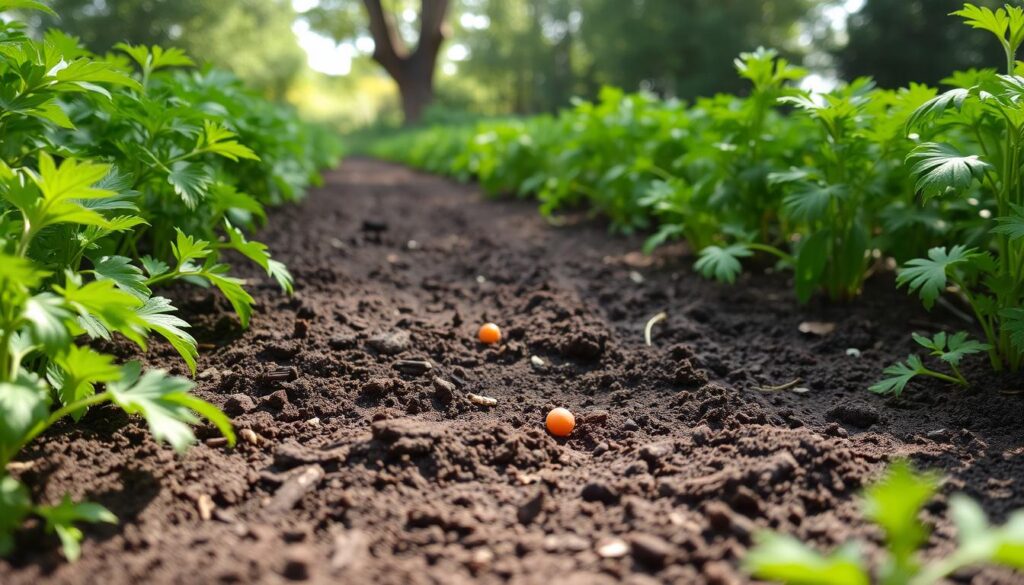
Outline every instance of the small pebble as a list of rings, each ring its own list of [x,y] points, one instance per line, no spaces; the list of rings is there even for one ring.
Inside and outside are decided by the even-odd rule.
[[[260,437],[251,429],[246,428],[240,430],[238,434],[241,439],[245,442],[254,445],[259,445],[260,441]]]
[[[201,519],[204,521],[209,521],[212,517],[213,512],[215,508],[215,505],[212,499],[209,495],[204,493],[200,495],[197,501],[197,510]]]
[[[598,542],[596,551],[599,556],[603,558],[620,558],[626,556],[630,550],[629,546],[624,540],[617,538],[606,538]]]

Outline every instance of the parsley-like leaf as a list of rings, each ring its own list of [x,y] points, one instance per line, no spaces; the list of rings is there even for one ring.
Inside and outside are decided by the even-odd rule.
[[[145,418],[155,438],[160,441],[165,441],[181,453],[196,441],[191,426],[199,423],[198,412],[215,424],[232,445],[235,438],[228,418],[213,406],[189,394],[193,384],[187,379],[169,376],[162,370],[149,370],[140,376],[141,368],[137,361],[124,365],[122,380],[107,385],[115,403],[130,414],[140,414]]]
[[[897,279],[898,286],[907,285],[910,293],[917,291],[925,307],[930,309],[942,291],[946,287],[948,271],[956,266],[970,261],[975,257],[976,253],[974,249],[969,249],[962,245],[956,245],[948,253],[945,247],[936,247],[929,250],[927,259],[921,258],[910,260],[898,274]]]
[[[704,248],[700,253],[700,257],[694,265],[694,269],[701,273],[706,278],[713,278],[721,282],[734,283],[737,276],[743,270],[739,258],[752,256],[752,252],[743,244],[734,244],[724,248],[714,245]]]
[[[195,374],[198,355],[197,344],[196,340],[184,330],[190,327],[188,323],[173,314],[176,310],[169,300],[163,297],[153,297],[145,301],[144,305],[137,310],[137,314],[141,317],[147,328],[158,333],[168,341],[178,352],[187,364],[191,373]]]
[[[897,397],[902,393],[906,386],[914,377],[923,373],[925,369],[921,360],[918,356],[911,354],[905,362],[898,362],[886,368],[883,372],[887,377],[868,388],[870,392],[880,394],[891,394]]]

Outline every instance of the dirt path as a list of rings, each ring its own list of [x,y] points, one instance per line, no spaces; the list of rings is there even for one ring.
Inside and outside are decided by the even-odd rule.
[[[885,364],[908,353],[907,334],[954,318],[922,311],[886,278],[875,279],[865,299],[849,306],[795,305],[782,275],[747,276],[737,287],[722,287],[695,277],[678,249],[647,258],[635,253],[640,240],[613,239],[594,221],[553,228],[527,203],[483,200],[474,189],[371,160],[348,160],[303,206],[281,210],[264,238],[294,272],[300,286],[292,299],[282,297],[254,271],[259,309],[250,331],[240,332],[216,296],[184,288],[175,295],[208,348],[200,360],[199,393],[226,408],[251,440],[230,451],[209,439],[181,459],[151,441],[139,425],[112,410],[94,410],[76,430],[53,433],[25,456],[21,476],[42,500],[55,501],[65,492],[103,502],[122,519],[119,526],[87,528],[83,559],[72,567],[60,561],[54,539],[37,528],[20,533],[18,557],[0,564],[2,584],[71,583],[429,583],[745,583],[736,566],[756,529],[771,526],[825,546],[877,533],[858,519],[855,494],[894,456],[905,455],[951,475],[947,490],[966,489],[997,517],[1024,504],[1024,444],[1021,433],[1024,400],[996,392],[1021,388],[1020,379],[987,377],[981,366],[970,373],[983,384],[973,393],[919,384],[900,401],[885,401],[864,391]],[[553,405],[570,407],[580,422],[570,440],[554,440],[543,431],[543,416]],[[508,342],[497,349],[475,343],[475,329],[487,319],[502,324]],[[400,360],[429,359],[436,366],[425,375],[393,369]],[[836,323],[827,336],[801,335],[797,325],[808,320]],[[643,343],[643,324],[660,310],[669,318],[655,327],[652,348]],[[147,360],[182,371],[168,348],[154,347]],[[799,378],[806,393],[757,391]],[[1015,582],[1012,574],[989,570],[973,582]],[[470,404],[468,393],[494,397],[494,408]],[[934,541],[940,553],[951,532],[943,523]],[[945,514],[941,500],[929,512]]]

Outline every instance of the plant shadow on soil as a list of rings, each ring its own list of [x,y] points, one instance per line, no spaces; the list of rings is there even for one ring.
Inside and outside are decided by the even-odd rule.
[[[483,199],[476,189],[373,160],[351,158],[300,206],[282,208],[262,237],[296,275],[296,295],[284,298],[256,269],[247,271],[258,306],[250,330],[240,331],[216,295],[183,287],[170,293],[203,342],[215,345],[201,354],[197,393],[223,407],[247,435],[234,450],[220,446],[211,428],[200,429],[201,444],[181,458],[151,441],[140,421],[113,420],[104,409],[89,415],[80,430],[51,433],[25,457],[41,467],[21,475],[46,502],[92,494],[122,519],[118,527],[87,528],[82,559],[75,565],[57,564],[54,539],[29,530],[13,563],[0,561],[2,583],[279,583],[547,583],[555,573],[571,584],[744,583],[739,563],[758,529],[780,530],[827,548],[856,537],[868,540],[868,553],[877,552],[878,530],[861,520],[856,495],[895,457],[906,457],[949,477],[926,517],[938,524],[928,555],[943,555],[954,535],[944,515],[947,494],[964,489],[997,520],[1024,504],[1023,400],[1000,392],[1021,389],[1021,376],[994,375],[977,359],[964,372],[977,385],[969,392],[930,382],[914,383],[900,399],[885,399],[866,392],[885,366],[913,351],[910,331],[962,327],[949,313],[925,311],[884,273],[869,281],[865,296],[848,304],[795,303],[784,274],[751,273],[730,288],[700,279],[676,246],[642,257],[639,238],[611,238],[600,222],[588,220],[552,228],[528,202]],[[553,439],[543,429],[544,414],[555,405],[574,411],[579,425],[569,439]],[[144,361],[182,373],[185,369],[166,344],[154,344]],[[499,322],[506,337],[497,348],[479,345],[475,329],[485,321]],[[967,575],[980,583],[1020,582],[1012,573],[989,569]],[[801,321],[835,322],[835,332],[819,337],[797,331]],[[662,310],[669,318],[655,326],[652,348],[642,341],[645,321]],[[426,373],[399,371],[396,361],[432,360]],[[807,393],[759,391],[799,378]],[[491,408],[468,402],[469,393],[497,399]],[[199,501],[215,505],[208,520],[201,519]]]

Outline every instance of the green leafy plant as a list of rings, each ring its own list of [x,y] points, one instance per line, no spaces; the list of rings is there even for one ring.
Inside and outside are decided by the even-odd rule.
[[[968,88],[955,88],[926,102],[908,119],[907,129],[936,133],[953,128],[962,129],[959,142],[977,153],[967,153],[950,143],[924,142],[910,153],[907,159],[916,180],[916,187],[924,199],[965,197],[981,202],[980,216],[987,223],[985,236],[973,246],[936,247],[930,250],[927,258],[912,260],[899,272],[898,283],[917,293],[928,309],[950,287],[954,296],[970,307],[986,340],[990,361],[995,370],[1006,368],[1016,372],[1024,361],[1022,306],[1024,302],[1024,191],[1021,187],[1021,167],[1024,162],[1024,78],[1016,74],[1016,53],[1024,39],[1024,9],[1010,5],[996,10],[967,4],[955,13],[973,28],[989,31],[998,39],[1006,54],[1007,72],[1003,75],[977,75],[976,84]]]
[[[930,338],[914,333],[913,338],[916,343],[929,350],[931,355],[945,364],[951,370],[951,375],[939,372],[926,367],[919,356],[911,354],[905,362],[899,362],[885,369],[883,373],[889,376],[869,388],[872,392],[899,396],[911,380],[918,376],[926,376],[967,387],[969,383],[960,371],[960,363],[965,356],[984,352],[990,349],[988,345],[969,338],[967,332],[962,331],[949,336],[944,332],[940,332]]]
[[[882,480],[866,490],[862,509],[865,517],[881,527],[885,536],[886,557],[878,566],[871,567],[860,553],[861,543],[850,542],[825,556],[792,537],[766,532],[757,535],[757,543],[744,560],[745,568],[756,578],[795,585],[867,585],[872,582],[887,585],[931,585],[963,569],[983,564],[997,564],[1019,569],[1024,568],[1024,511],[1014,512],[1004,526],[991,526],[980,506],[967,496],[956,494],[949,498],[949,511],[957,530],[958,546],[954,552],[937,561],[923,562],[918,553],[928,539],[931,529],[919,519],[922,509],[934,496],[939,483],[934,475],[915,473],[907,463],[899,462],[891,466]]]
[[[177,49],[120,45],[118,54],[99,58],[59,31],[50,31],[41,39],[30,38],[17,20],[0,18],[0,555],[11,552],[14,533],[30,515],[41,519],[47,532],[56,534],[69,561],[80,556],[81,523],[117,522],[111,513],[97,504],[64,499],[56,505],[33,504],[29,489],[7,468],[27,445],[51,429],[79,421],[92,409],[106,404],[145,419],[155,439],[183,453],[196,440],[192,427],[208,422],[235,444],[229,419],[213,405],[192,395],[193,382],[157,369],[143,371],[137,360],[122,364],[92,342],[121,336],[145,352],[154,334],[169,342],[193,375],[197,365],[197,344],[170,300],[153,291],[175,280],[218,288],[230,302],[245,327],[250,319],[253,300],[223,260],[227,251],[235,251],[259,265],[289,293],[293,282],[285,266],[271,257],[265,245],[247,238],[243,230],[258,226],[266,217],[264,205],[295,199],[314,180],[318,165],[332,163],[330,143],[286,112],[246,92],[234,78],[185,74],[192,61]],[[33,0],[0,0],[0,11],[49,8]]]

